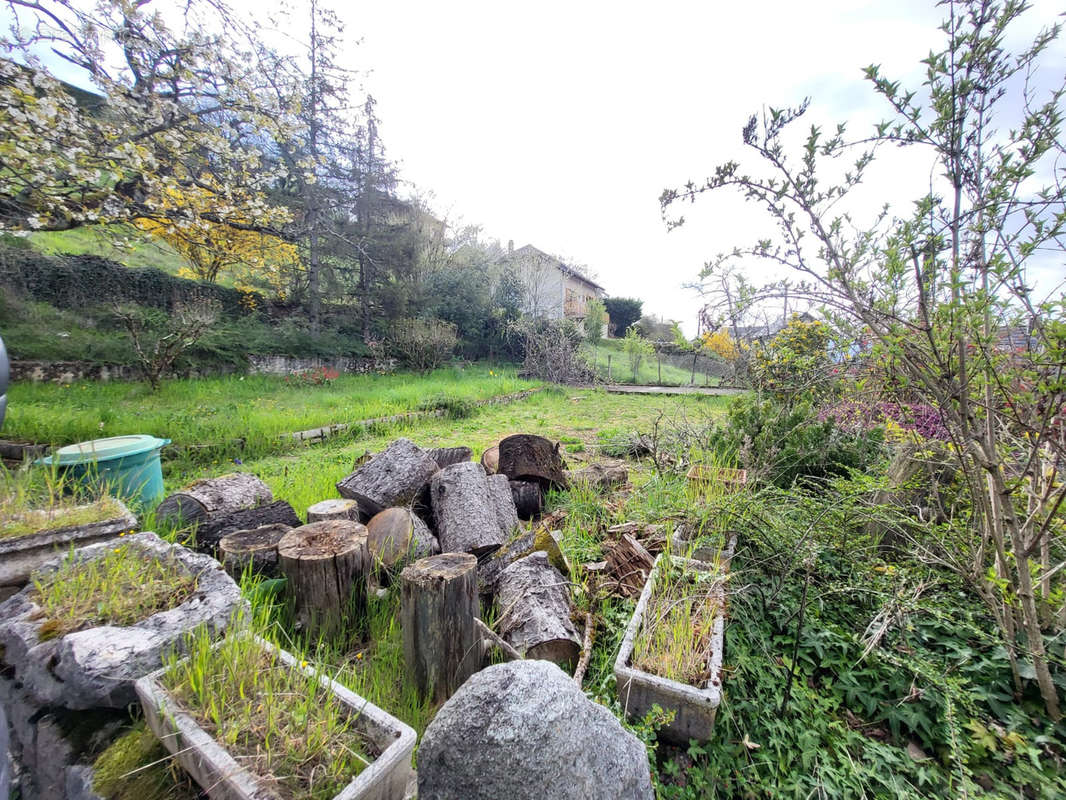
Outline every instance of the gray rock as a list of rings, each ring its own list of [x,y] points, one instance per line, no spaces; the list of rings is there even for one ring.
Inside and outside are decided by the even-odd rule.
[[[39,607],[33,602],[34,586],[29,586],[0,605],[0,647],[4,664],[13,668],[18,679],[38,702],[76,710],[102,707],[121,708],[136,701],[132,681],[160,667],[164,652],[183,650],[185,634],[203,624],[215,635],[223,633],[238,607],[244,605],[237,586],[215,559],[160,540],[155,534],[146,532],[126,537],[123,542],[139,548],[150,558],[173,558],[198,577],[198,588],[190,599],[179,606],[155,614],[128,627],[99,626],[41,642],[38,633],[45,620],[38,617]],[[113,542],[76,550],[71,557],[83,562],[101,556]],[[42,578],[57,569],[66,555],[41,568]]]
[[[447,701],[425,731],[418,753],[418,795],[421,800],[621,800],[654,798],[645,746],[633,735],[628,733],[607,709],[589,700],[571,679],[555,665],[545,661],[527,660],[491,666],[475,674]]]

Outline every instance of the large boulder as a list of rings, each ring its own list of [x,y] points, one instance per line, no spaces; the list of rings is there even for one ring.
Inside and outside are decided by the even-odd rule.
[[[444,705],[425,731],[418,753],[418,795],[421,800],[597,800],[621,800],[654,798],[645,746],[605,708],[589,700],[568,675],[548,661],[522,660],[488,667],[472,676]]]
[[[165,653],[183,650],[187,634],[203,624],[214,636],[223,633],[237,609],[245,604],[235,583],[215,559],[163,541],[149,531],[126,537],[122,542],[143,551],[145,559],[172,559],[197,578],[196,589],[186,601],[128,626],[100,625],[53,638],[41,635],[41,628],[47,621],[41,617],[33,583],[0,605],[0,662],[10,668],[36,701],[69,709],[122,708],[137,701],[132,682],[162,665]],[[45,581],[67,557],[83,562],[103,555],[115,542],[105,542],[68,553],[42,567],[38,575]]]

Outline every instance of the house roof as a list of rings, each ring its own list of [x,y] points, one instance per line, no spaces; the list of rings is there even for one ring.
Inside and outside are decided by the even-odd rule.
[[[593,281],[577,270],[567,265],[557,258],[531,245],[528,244],[508,254],[508,258],[513,258],[523,253],[533,256],[539,256],[550,261],[564,274],[586,284],[591,287],[605,292],[605,288]]]

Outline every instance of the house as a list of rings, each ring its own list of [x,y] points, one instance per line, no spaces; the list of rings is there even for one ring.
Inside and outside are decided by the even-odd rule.
[[[529,245],[514,250],[512,241],[503,260],[504,265],[512,268],[522,284],[523,292],[523,313],[550,319],[569,319],[581,324],[586,316],[588,303],[596,299],[601,300],[607,296],[604,288],[576,269],[567,265],[557,258]]]
[[[778,334],[786,326],[787,321],[783,319],[778,319],[765,324],[746,326],[738,326],[735,330],[729,325],[719,326],[739,341],[750,345],[768,341]],[[796,320],[807,323],[813,322],[817,319],[808,313],[804,312],[790,315],[789,321]]]

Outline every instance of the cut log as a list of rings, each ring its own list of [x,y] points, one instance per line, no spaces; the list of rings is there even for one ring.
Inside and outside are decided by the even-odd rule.
[[[521,520],[532,520],[543,512],[543,492],[539,483],[532,481],[521,481],[513,480],[509,482],[516,511]]]
[[[226,535],[219,542],[219,559],[228,573],[237,580],[249,568],[256,574],[267,577],[276,577],[278,573],[278,543],[292,527],[282,524],[271,524],[248,530],[237,531]]]
[[[497,549],[504,541],[490,494],[484,468],[476,462],[464,462],[444,468],[434,475],[431,481],[431,498],[441,550],[445,552],[468,552],[480,557]]]
[[[335,634],[349,626],[351,618],[361,616],[366,604],[366,578],[372,566],[367,543],[367,531],[364,525],[348,520],[333,520],[306,525],[289,531],[278,544],[279,564],[282,574],[288,579],[287,590],[293,601],[297,621],[303,630],[314,636]]]
[[[409,680],[423,696],[440,703],[450,697],[469,676],[480,669],[482,654],[481,635],[476,625],[478,618],[478,597],[476,589],[476,557],[463,553],[446,553],[420,560],[406,567],[401,574],[401,625],[406,668]]]
[[[483,595],[495,594],[497,590],[497,581],[501,573],[514,562],[536,551],[542,551],[548,555],[549,563],[565,575],[570,575],[570,567],[551,531],[539,527],[536,531],[524,531],[510,540],[488,557],[479,562],[478,573],[479,592]]]
[[[298,528],[302,523],[289,503],[281,500],[264,505],[235,511],[226,515],[218,516],[206,522],[200,523],[196,530],[196,549],[215,555],[219,542],[225,535],[240,530],[247,530],[271,524],[281,524]]]
[[[526,480],[537,481],[544,488],[554,487],[564,489],[568,487],[565,464],[559,452],[559,445],[543,437],[530,434],[518,434],[504,438],[499,445],[499,455],[498,472],[513,480]]]
[[[598,491],[604,491],[617,486],[626,484],[628,480],[628,471],[625,466],[595,463],[580,470],[569,471],[567,475],[571,484],[586,484],[591,488]]]
[[[358,503],[352,499],[328,499],[315,503],[307,508],[307,524],[331,520],[342,520],[361,521]]]
[[[571,609],[567,582],[563,575],[550,564],[546,553],[538,551],[515,562],[505,569],[498,578],[498,598],[501,615],[499,625],[501,637],[527,658],[549,660],[570,670],[577,659],[581,648],[581,640],[570,618]]]
[[[472,452],[471,448],[465,447],[445,448],[435,448],[426,450],[427,455],[437,463],[440,468],[444,468],[453,464],[471,460]]]
[[[408,508],[394,507],[385,510],[374,516],[367,525],[368,535],[368,545],[376,567],[391,570],[408,562],[433,555],[440,552],[437,540],[424,522]]]
[[[491,475],[486,478],[490,497],[494,507],[497,521],[504,541],[513,536],[520,526],[518,517],[513,497],[507,477],[503,475]]]
[[[499,445],[494,445],[483,452],[480,460],[482,465],[485,469],[487,474],[495,474],[498,472],[499,452]]]
[[[634,537],[627,533],[622,535],[620,541],[606,548],[606,558],[610,582],[617,593],[623,596],[634,598],[640,596],[654,563],[654,558]]]
[[[250,473],[233,473],[214,478],[204,479],[193,482],[167,497],[158,506],[155,513],[157,521],[185,525],[196,524],[201,525],[239,510],[250,508],[273,501],[272,492],[262,480]]]
[[[356,500],[359,504],[361,513],[368,519],[386,508],[397,506],[411,506],[430,479],[439,469],[437,463],[411,441],[405,438],[400,438],[391,443],[384,451],[375,455],[355,471],[336,484],[338,490],[343,497]]]

